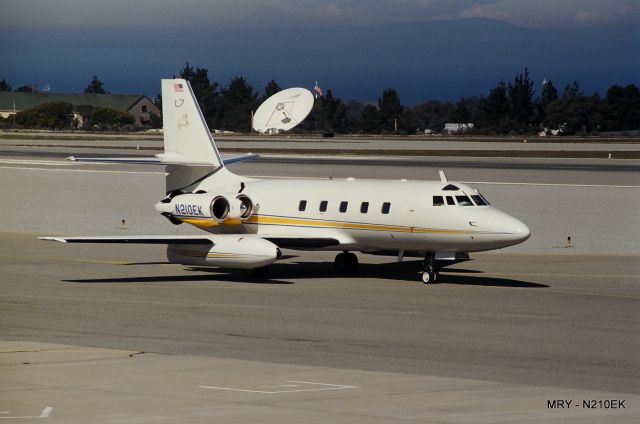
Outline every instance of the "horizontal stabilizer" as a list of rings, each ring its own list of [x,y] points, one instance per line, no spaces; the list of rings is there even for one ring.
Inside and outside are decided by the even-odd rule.
[[[223,161],[224,165],[227,165],[243,161],[255,159],[261,157],[257,154],[251,153],[247,153],[247,154],[232,156],[227,156],[223,155]]]
[[[142,164],[161,165],[163,164],[159,158],[155,157],[79,157],[71,156],[66,158],[66,160],[77,162],[104,163],[114,163],[137,164]]]
[[[166,157],[141,157],[137,156],[125,157],[79,157],[71,156],[65,159],[67,160],[77,162],[100,163],[123,164],[163,165],[175,165],[198,166],[206,166],[210,167],[211,163],[199,162],[192,162],[184,160],[174,156],[170,158]],[[226,165],[258,158],[259,154],[248,153],[248,154],[229,156],[223,156],[223,163]]]

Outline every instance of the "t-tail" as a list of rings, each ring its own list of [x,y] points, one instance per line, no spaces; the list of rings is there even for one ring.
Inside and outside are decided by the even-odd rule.
[[[224,165],[258,157],[254,154],[247,154],[231,157],[221,157],[189,82],[183,79],[163,79],[162,84],[162,100],[164,140],[164,152],[153,157],[142,157],[138,156],[124,157],[78,157],[72,156],[66,159],[81,162],[118,163],[166,166],[167,175],[165,191],[169,198],[177,194],[223,188],[245,180],[229,171]]]
[[[225,163],[217,148],[189,81],[182,79],[162,79],[162,98],[164,145],[164,153],[157,155],[161,162],[167,165],[166,190],[167,194],[183,193],[196,191],[199,184],[209,177],[216,174],[216,178],[224,181],[233,180],[237,177],[225,168]],[[244,156],[245,159],[254,156]]]
[[[191,164],[197,166],[211,166],[217,168],[224,166],[223,161],[216,147],[213,139],[189,82],[183,79],[163,79],[162,84],[162,101],[164,144],[164,153],[157,156],[166,163]]]

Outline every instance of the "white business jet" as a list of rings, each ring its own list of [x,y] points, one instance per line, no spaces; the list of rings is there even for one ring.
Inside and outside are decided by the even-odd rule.
[[[166,197],[155,205],[156,210],[175,224],[189,223],[208,233],[196,236],[42,237],[44,239],[70,243],[129,243],[166,244],[168,261],[178,264],[248,269],[254,275],[265,276],[269,266],[281,256],[281,249],[338,251],[334,266],[340,272],[354,272],[358,264],[357,252],[396,256],[399,262],[404,257],[424,257],[420,271],[423,283],[436,282],[441,266],[469,259],[468,253],[502,248],[520,243],[529,238],[530,230],[525,224],[492,206],[477,190],[463,183],[449,182],[441,170],[440,181],[408,181],[337,179],[254,179],[233,174],[225,165],[256,156],[252,155],[223,159],[219,153],[188,81],[181,79],[162,80],[164,152],[153,158],[117,158],[109,159],[87,158],[75,160],[157,164],[166,166]]]

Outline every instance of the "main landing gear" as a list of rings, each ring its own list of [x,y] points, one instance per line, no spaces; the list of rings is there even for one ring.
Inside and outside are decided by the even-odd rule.
[[[259,268],[248,269],[245,271],[247,275],[248,276],[254,278],[267,278],[269,274],[270,266],[266,265],[268,266],[259,267]]]
[[[424,284],[432,284],[437,282],[439,278],[439,273],[435,258],[435,253],[427,253],[422,263],[422,270],[418,273],[421,274],[421,279]]]
[[[358,267],[358,260],[357,256],[353,253],[349,252],[343,252],[336,255],[334,262],[334,267],[336,271],[346,273],[352,273],[356,271]]]

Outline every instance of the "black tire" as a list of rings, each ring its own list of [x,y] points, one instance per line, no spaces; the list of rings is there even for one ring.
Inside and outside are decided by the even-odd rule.
[[[340,253],[335,257],[334,262],[334,269],[338,272],[345,272],[347,268],[348,261],[346,253]]]
[[[358,258],[354,253],[348,252],[350,253],[346,253],[346,267],[345,271],[349,273],[352,273],[356,271],[359,265]]]

